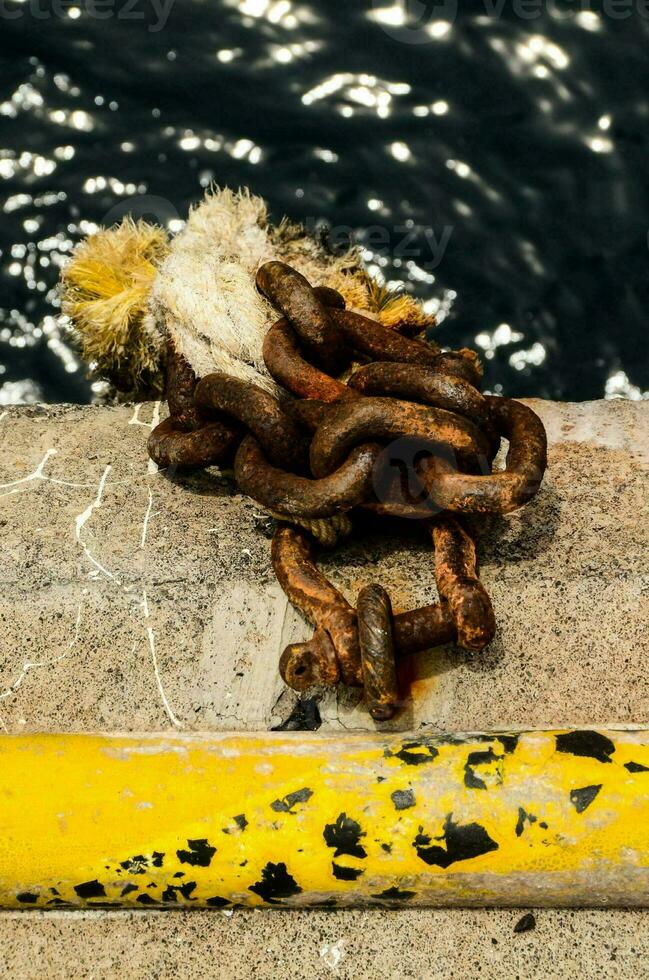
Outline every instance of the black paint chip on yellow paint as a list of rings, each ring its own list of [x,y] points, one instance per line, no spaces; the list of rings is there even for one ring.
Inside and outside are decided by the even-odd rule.
[[[469,753],[464,768],[464,783],[467,788],[478,789],[487,789],[487,785],[476,771],[477,767],[489,765],[502,759],[502,755],[497,755],[490,746],[487,750],[482,750]],[[496,780],[497,784],[502,784],[502,775],[497,773]]]
[[[214,896],[206,899],[206,905],[213,907],[222,908],[230,905],[233,903],[228,899],[224,898],[220,896]]]
[[[599,793],[602,788],[602,784],[592,785],[570,791],[570,800],[577,813],[582,813],[590,806]]]
[[[161,852],[154,851],[151,856],[140,855],[136,855],[124,861],[120,862],[120,867],[130,874],[144,874],[146,869],[153,867],[161,868],[165,854]]]
[[[325,825],[323,836],[328,847],[335,848],[334,858],[343,855],[347,855],[364,859],[367,855],[365,849],[360,843],[360,839],[366,835],[357,821],[349,817],[343,812],[338,817],[334,823]]]
[[[340,880],[349,881],[357,880],[363,873],[363,869],[354,868],[342,866],[332,861],[332,872],[335,878]]]
[[[631,773],[649,772],[649,767],[643,765],[635,762],[631,761],[627,763],[626,762],[624,767]]]
[[[432,838],[422,832],[422,827],[413,844],[419,857],[427,864],[447,868],[454,863],[471,859],[498,849],[498,845],[489,835],[485,828],[474,822],[463,825],[454,822],[450,813],[446,819],[444,826],[444,834],[435,840],[444,840],[446,848],[432,842]]]
[[[414,791],[410,788],[403,790],[396,790],[390,795],[396,810],[403,810],[414,806],[416,802]]]
[[[260,881],[249,887],[249,890],[258,895],[265,901],[270,904],[276,903],[280,900],[301,893],[302,889],[288,871],[285,862],[274,863],[269,861],[262,871],[262,877]]]
[[[188,850],[181,849],[177,851],[178,858],[181,862],[194,866],[208,867],[217,849],[209,844],[208,839],[198,839],[192,840],[187,840]]]
[[[307,787],[301,789],[290,793],[281,799],[277,799],[271,803],[271,809],[276,812],[281,812],[294,813],[296,804],[302,802],[307,802],[313,794],[313,791]]]
[[[85,882],[78,885],[74,886],[74,890],[80,898],[87,899],[106,896],[105,888],[97,879]]]
[[[419,765],[429,763],[435,760],[439,754],[438,750],[434,746],[423,744],[419,742],[409,742],[404,744],[400,750],[393,753],[388,752],[387,754],[399,759],[407,765]]]
[[[248,825],[248,821],[245,814],[239,814],[232,817],[235,826],[230,825],[222,828],[222,832],[227,835],[243,832],[245,831]]]
[[[196,887],[196,882],[190,881],[178,886],[168,885],[163,892],[161,897],[163,902],[178,902],[178,895],[180,895],[187,900],[191,900],[191,895]]]
[[[149,894],[145,893],[138,896],[136,900],[139,904],[148,905],[158,904],[156,899],[152,898]]]
[[[603,763],[609,763],[613,760],[609,757],[615,752],[615,745],[609,738],[596,731],[584,730],[577,730],[557,735],[556,740],[557,751],[572,754],[576,756],[593,758]]]
[[[29,904],[38,902],[39,895],[35,893],[23,892],[16,895],[17,901],[24,904]]]
[[[373,898],[397,901],[403,901],[408,900],[416,896],[416,892],[406,890],[402,890],[395,886],[393,886],[380,893],[372,896]]]
[[[518,817],[515,829],[516,836],[519,837],[523,834],[526,822],[532,824],[537,821],[537,817],[531,813],[527,813],[523,807],[519,807],[518,813]]]

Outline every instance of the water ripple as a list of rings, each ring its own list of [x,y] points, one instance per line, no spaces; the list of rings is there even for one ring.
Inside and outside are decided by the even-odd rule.
[[[607,17],[584,4],[540,3],[536,18],[516,16],[516,4],[490,1],[430,4],[355,0],[344,5],[284,0],[139,0],[135,6],[116,0],[109,19],[95,17],[89,2],[60,3],[58,17],[37,0],[6,0],[0,40],[0,182],[3,219],[0,240],[0,404],[21,401],[91,401],[94,391],[65,336],[55,288],[60,268],[80,237],[128,212],[152,217],[176,231],[210,182],[250,185],[269,200],[274,218],[287,214],[327,233],[333,248],[352,236],[377,276],[420,294],[439,317],[438,337],[444,345],[475,345],[483,351],[489,390],[557,398],[648,397],[649,380],[647,244],[649,187],[645,178],[649,127],[649,23],[634,4],[630,19]],[[412,4],[426,15],[411,23]]]

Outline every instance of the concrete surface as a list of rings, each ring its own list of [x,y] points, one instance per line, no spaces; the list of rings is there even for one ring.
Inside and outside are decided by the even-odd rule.
[[[160,408],[147,404],[136,408],[22,407],[0,414],[0,526],[3,542],[0,657],[0,726],[8,731],[55,730],[265,729],[287,718],[296,700],[277,677],[276,662],[283,645],[310,632],[281,595],[269,564],[269,543],[258,508],[215,475],[201,474],[173,482],[147,462],[144,442]],[[649,404],[624,402],[560,405],[536,402],[550,436],[550,468],[542,492],[529,508],[493,523],[481,544],[481,575],[493,598],[499,626],[497,639],[482,657],[445,648],[414,659],[405,668],[413,695],[391,727],[444,729],[647,722],[649,626],[647,547],[649,543]],[[649,917],[640,912],[538,912],[535,931],[513,934],[522,911],[235,913],[23,914],[0,915],[0,959],[6,976],[104,977],[118,970],[125,976],[324,977],[410,976],[415,977],[648,977]],[[381,541],[369,530],[326,559],[322,566],[353,600],[361,584],[377,579],[389,585],[396,608],[409,608],[435,599],[430,547],[415,535]],[[320,704],[324,729],[368,727],[368,718],[354,693],[342,692]]]
[[[17,913],[0,920],[0,959],[5,977],[57,980],[118,977],[152,980],[211,978],[227,980],[336,980],[382,980],[401,977],[416,980],[595,980],[646,977],[649,942],[649,912],[539,911],[535,930],[517,934],[513,931],[523,912],[482,910],[377,912],[246,912],[237,910],[227,919],[222,912],[154,913]]]

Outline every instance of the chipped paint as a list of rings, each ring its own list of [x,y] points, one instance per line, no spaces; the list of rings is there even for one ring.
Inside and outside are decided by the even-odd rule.
[[[253,735],[38,735],[0,736],[0,905],[13,908],[108,907],[349,906],[529,904],[649,905],[649,731],[610,730],[593,732],[563,731],[435,736],[362,734],[340,737],[284,733]]]

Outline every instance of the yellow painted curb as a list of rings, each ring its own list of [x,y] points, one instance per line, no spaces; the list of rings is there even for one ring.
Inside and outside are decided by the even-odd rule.
[[[384,905],[649,905],[649,730],[565,730],[438,736],[367,734],[333,736],[299,733],[175,735],[41,735],[0,737],[0,906],[21,908],[94,907],[225,907],[231,904],[284,907]]]

